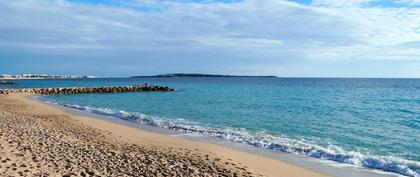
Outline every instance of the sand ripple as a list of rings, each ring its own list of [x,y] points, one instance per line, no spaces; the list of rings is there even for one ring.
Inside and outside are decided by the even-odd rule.
[[[257,176],[247,171],[246,167],[218,157],[189,149],[178,149],[156,146],[131,144],[120,140],[111,133],[87,126],[65,115],[45,114],[38,114],[21,111],[25,109],[31,109],[29,105],[12,100],[6,101],[1,99],[0,108],[0,176]]]

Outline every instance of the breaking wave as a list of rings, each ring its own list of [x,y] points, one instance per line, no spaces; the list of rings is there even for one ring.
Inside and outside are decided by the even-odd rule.
[[[279,136],[275,136],[261,132],[257,133],[250,132],[245,130],[226,127],[220,127],[220,128],[201,125],[193,122],[189,122],[182,119],[169,120],[156,116],[151,116],[136,112],[129,112],[118,110],[114,110],[106,108],[97,108],[86,106],[81,106],[77,105],[56,103],[45,101],[46,102],[84,111],[101,115],[111,116],[130,121],[146,125],[174,130],[189,133],[196,133],[208,136],[221,138],[227,140],[235,142],[247,144],[252,146],[307,156],[320,159],[328,160],[348,164],[397,173],[402,175],[414,177],[420,177],[420,162],[406,160],[387,156],[384,157],[380,156],[368,155],[352,151],[346,151],[339,147],[331,145],[327,147],[323,147],[309,142],[302,139],[298,140],[286,137]]]

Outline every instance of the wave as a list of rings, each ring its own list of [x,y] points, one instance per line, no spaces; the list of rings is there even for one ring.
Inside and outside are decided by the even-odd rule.
[[[330,145],[327,147],[323,147],[309,142],[303,139],[298,140],[286,137],[269,135],[263,132],[254,133],[241,129],[237,129],[229,127],[213,127],[200,125],[196,123],[183,120],[184,119],[169,120],[156,116],[151,116],[136,112],[129,112],[118,110],[114,110],[107,108],[97,108],[86,106],[82,106],[71,104],[64,104],[46,101],[43,101],[50,103],[97,114],[116,117],[125,120],[131,121],[150,126],[170,129],[187,133],[196,133],[208,136],[215,137],[235,142],[251,145],[257,147],[273,150],[308,156],[310,157],[338,162],[348,164],[397,173],[402,175],[414,177],[420,177],[420,163],[415,161],[406,160],[393,157],[368,155],[353,151],[346,151],[338,146]]]

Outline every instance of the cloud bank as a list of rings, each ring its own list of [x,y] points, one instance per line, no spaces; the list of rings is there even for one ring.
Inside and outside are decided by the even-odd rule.
[[[180,68],[197,67],[197,71],[245,73],[280,74],[287,72],[287,63],[295,63],[340,62],[373,62],[378,61],[416,64],[420,62],[420,10],[417,6],[420,2],[416,0],[398,0],[391,4],[376,0],[352,0],[346,1],[324,0],[314,0],[309,3],[280,0],[205,1],[183,0],[142,0],[108,1],[100,3],[96,1],[32,0],[0,0],[0,52],[8,53],[17,51],[40,56],[70,56],[74,58],[123,60],[127,63],[135,60],[138,64],[153,63],[157,66],[174,64]],[[171,70],[171,66],[163,66],[162,70],[166,69]],[[208,63],[204,67],[198,63]]]

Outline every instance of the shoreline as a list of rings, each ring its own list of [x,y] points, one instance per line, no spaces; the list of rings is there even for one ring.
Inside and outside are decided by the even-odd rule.
[[[34,175],[47,174],[64,175],[71,171],[70,176],[80,174],[89,174],[95,172],[94,174],[125,174],[131,176],[138,173],[153,175],[174,173],[195,176],[213,176],[220,173],[229,176],[298,176],[325,177],[329,176],[308,169],[271,158],[257,155],[219,145],[178,138],[126,126],[90,117],[73,115],[61,109],[32,100],[29,94],[0,95],[0,115],[1,121],[0,126],[4,126],[5,132],[0,135],[0,141],[9,141],[9,147],[2,147],[0,153],[6,164],[2,164],[0,171],[3,175],[27,173]],[[130,163],[120,163],[112,160],[112,158],[128,158]],[[31,154],[25,149],[20,149],[20,144],[28,144],[31,153],[40,150],[36,154]],[[150,164],[146,164],[141,160],[135,160],[135,158],[151,157]],[[81,154],[84,150],[104,157],[88,156]],[[19,163],[23,163],[21,168],[12,167]],[[35,156],[43,160],[34,161]],[[39,133],[45,133],[45,136],[39,137]],[[116,169],[120,166],[126,170]],[[25,169],[28,165],[33,169]],[[110,166],[109,163],[118,163]],[[37,142],[43,144],[38,146]],[[21,131],[25,131],[22,136]],[[27,156],[32,155],[32,159]]]
[[[92,113],[77,109],[51,103],[47,103],[43,101],[39,100],[33,96],[27,98],[34,101],[56,107],[70,114],[80,116],[97,119],[145,131],[169,136],[194,142],[219,145],[229,149],[238,150],[246,154],[250,154],[273,159],[277,161],[283,162],[300,167],[302,167],[306,170],[312,171],[331,176],[339,176],[343,177],[347,176],[352,177],[390,177],[403,176],[398,174],[390,172],[362,167],[346,164],[299,155],[285,152],[261,148],[249,145],[230,141],[215,137],[209,137],[204,135],[181,132],[174,130],[146,125],[136,123],[131,121],[123,120],[113,116]]]

